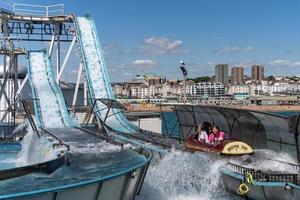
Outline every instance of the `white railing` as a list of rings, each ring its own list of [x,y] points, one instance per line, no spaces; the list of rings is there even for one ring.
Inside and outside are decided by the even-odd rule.
[[[64,4],[59,4],[47,6],[40,5],[24,4],[18,3],[14,3],[13,6],[13,10],[14,14],[18,15],[35,16],[43,17],[60,16],[64,15]]]

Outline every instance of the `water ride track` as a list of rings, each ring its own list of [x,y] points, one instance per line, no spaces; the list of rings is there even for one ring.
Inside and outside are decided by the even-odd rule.
[[[81,53],[80,53],[86,74],[89,96],[90,103],[93,104],[93,101],[97,99],[107,98],[110,99],[115,99],[110,80],[108,74],[101,47],[94,20],[90,17],[75,17],[75,24],[77,37]],[[106,119],[106,126],[115,131],[126,133],[134,133],[138,132],[139,128],[128,121],[120,110],[115,108],[111,108],[109,115],[110,117]],[[96,113],[97,120],[104,121],[105,115],[107,111],[106,106],[101,102],[97,100],[94,110],[95,115]]]
[[[35,113],[37,117],[37,123],[39,127],[50,128],[61,128],[72,127],[74,126],[73,121],[68,112],[61,89],[57,83],[52,68],[50,60],[47,55],[46,50],[41,50],[37,51],[29,51],[27,55],[28,61],[28,72],[30,84],[32,89],[32,93],[33,99],[37,99],[34,102],[34,107]]]

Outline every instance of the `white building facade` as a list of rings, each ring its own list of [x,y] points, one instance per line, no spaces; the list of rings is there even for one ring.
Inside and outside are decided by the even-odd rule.
[[[204,96],[202,95],[210,96],[214,96],[225,95],[225,85],[219,82],[213,82],[215,83],[207,82],[202,82],[200,83],[196,83],[190,86],[191,87],[190,92],[191,95],[196,96]]]
[[[237,84],[239,85],[231,85],[228,90],[228,94],[249,94],[250,92],[250,86],[248,85],[243,85]]]

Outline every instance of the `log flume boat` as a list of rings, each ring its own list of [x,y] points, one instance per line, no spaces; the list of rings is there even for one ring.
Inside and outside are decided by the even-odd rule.
[[[228,140],[224,140],[218,143],[214,144],[209,144],[195,139],[195,135],[193,133],[188,139],[186,143],[186,148],[193,151],[198,151],[211,152],[216,154],[229,155],[241,155],[250,154],[254,153],[252,147],[245,143],[241,141],[229,139]]]

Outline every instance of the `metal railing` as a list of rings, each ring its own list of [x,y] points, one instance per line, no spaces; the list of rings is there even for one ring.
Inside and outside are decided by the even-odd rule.
[[[14,3],[12,6],[12,10],[14,14],[19,15],[24,15],[42,17],[60,16],[64,15],[64,4],[49,5],[49,6],[38,5],[28,4]]]
[[[37,125],[36,124],[32,116],[33,114],[34,113],[30,110],[32,110],[29,105],[28,102],[39,101],[39,99],[31,99],[27,100],[22,100],[21,102],[23,106],[24,110],[26,114],[26,116],[32,129],[38,136],[39,138],[40,136]]]
[[[282,173],[272,173],[264,172],[250,168],[245,167],[232,163],[226,163],[228,164],[226,165],[239,174],[243,175],[244,179],[246,178],[247,174],[251,174],[254,180],[261,182],[283,182],[297,184],[295,185],[300,185],[300,174]],[[299,168],[299,166],[296,167]]]

